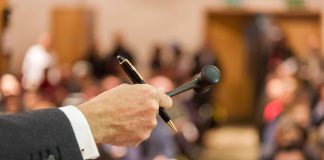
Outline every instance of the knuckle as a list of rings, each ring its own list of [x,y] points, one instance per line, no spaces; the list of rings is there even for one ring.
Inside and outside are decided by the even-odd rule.
[[[154,118],[150,123],[151,127],[154,128],[157,126],[157,120]]]
[[[143,91],[147,91],[151,90],[151,87],[147,84],[141,84],[140,86]]]
[[[119,86],[124,87],[130,86],[128,85],[130,84],[123,83]]]
[[[154,113],[155,114],[159,107],[158,103],[154,101],[150,101],[146,103],[148,103],[148,109],[149,111]]]
[[[146,84],[145,86],[144,84],[143,90],[143,94],[144,92],[147,96],[151,97],[155,97],[157,93],[155,88]]]
[[[157,101],[153,100],[150,102],[150,106],[154,111],[155,113],[156,109],[157,111],[159,107],[159,103]]]
[[[148,133],[143,133],[140,137],[141,142],[149,138],[150,134]]]

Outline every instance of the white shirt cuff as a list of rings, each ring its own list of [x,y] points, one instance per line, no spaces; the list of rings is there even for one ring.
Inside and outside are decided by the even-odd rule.
[[[81,111],[74,106],[67,106],[63,107],[58,108],[65,113],[65,114],[68,118],[71,124],[81,152],[84,160],[89,159],[94,159],[99,157],[99,153],[95,142],[91,131],[87,121]]]

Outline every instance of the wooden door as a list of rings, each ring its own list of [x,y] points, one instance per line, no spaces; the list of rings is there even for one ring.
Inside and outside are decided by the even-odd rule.
[[[60,64],[71,64],[83,57],[88,46],[92,38],[93,28],[93,19],[92,12],[86,8],[74,7],[58,7],[53,10],[52,15],[52,28],[51,26],[53,37],[53,44],[55,52],[58,56],[58,60]]]
[[[6,72],[8,72],[9,68],[8,67],[9,57],[4,54],[3,52],[2,43],[3,43],[2,40],[4,28],[3,23],[3,18],[4,10],[6,6],[7,1],[5,0],[1,0],[0,3],[0,45],[1,43],[0,48],[0,74],[2,74]]]
[[[207,36],[219,60],[221,67],[222,77],[218,87],[214,98],[215,114],[216,119],[227,122],[234,122],[251,120],[253,112],[253,97],[254,83],[252,78],[247,73],[248,68],[246,60],[248,54],[246,53],[247,49],[244,38],[244,28],[251,20],[253,16],[246,14],[234,14],[212,13],[207,18]]]

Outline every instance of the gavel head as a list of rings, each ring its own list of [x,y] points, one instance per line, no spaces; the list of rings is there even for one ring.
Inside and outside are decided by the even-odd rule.
[[[193,81],[196,81],[196,86],[194,89],[195,91],[199,93],[206,92],[209,90],[212,84],[215,84],[219,82],[220,78],[221,77],[220,72],[218,68],[212,65],[207,65],[203,67],[200,73],[196,74],[193,79]]]

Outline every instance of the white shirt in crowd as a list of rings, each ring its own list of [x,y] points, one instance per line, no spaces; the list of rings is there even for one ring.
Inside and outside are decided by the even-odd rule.
[[[23,77],[22,78],[22,84],[25,89],[30,90],[37,89],[40,85],[42,82],[44,78],[44,72],[46,68],[50,68],[54,63],[54,59],[52,55],[41,45],[37,44],[38,45],[34,45],[28,49],[28,50],[23,61],[22,70]]]

